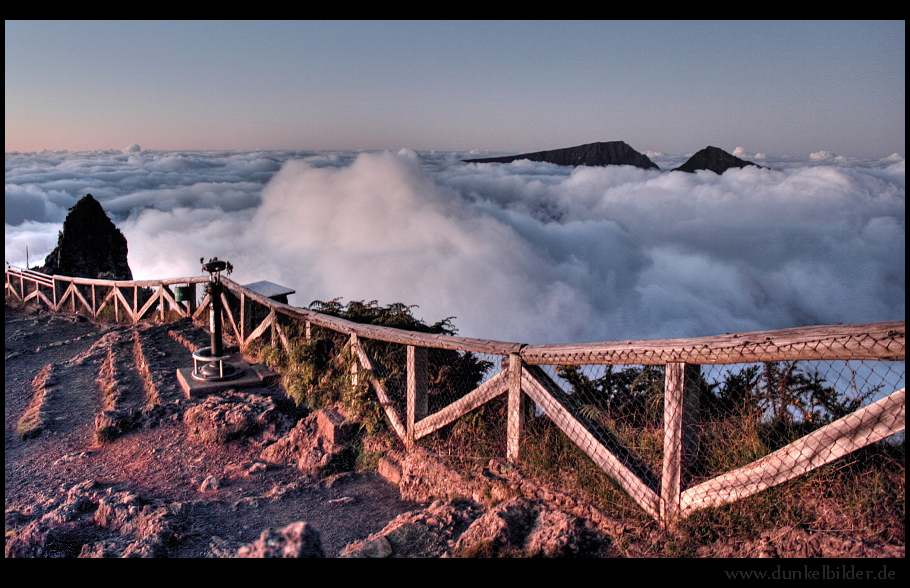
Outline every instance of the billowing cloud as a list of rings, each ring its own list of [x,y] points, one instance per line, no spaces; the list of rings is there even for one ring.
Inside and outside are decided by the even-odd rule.
[[[625,167],[575,168],[525,161],[502,164],[464,164],[457,153],[250,152],[133,152],[7,154],[6,260],[22,266],[27,243],[33,265],[51,250],[67,208],[86,192],[94,194],[128,237],[131,267],[137,279],[199,274],[198,258],[215,256],[232,261],[238,282],[268,279],[297,289],[292,302],[305,307],[313,299],[374,300],[418,305],[417,314],[429,322],[453,315],[462,335],[535,343],[698,335],[789,326],[903,319],[905,304],[905,161],[900,156],[878,161],[855,161],[828,154],[803,161],[767,158],[762,163],[774,169],[742,168],[717,175],[707,171],[690,174]],[[683,162],[686,156],[660,154],[658,165],[667,170]]]
[[[746,151],[743,147],[739,146],[732,151],[732,155],[749,161],[754,160],[762,160],[767,159],[767,155],[760,153],[753,153]]]
[[[839,157],[832,152],[824,150],[820,150],[822,151],[813,152],[809,154],[810,159],[816,161],[827,161],[834,160]]]

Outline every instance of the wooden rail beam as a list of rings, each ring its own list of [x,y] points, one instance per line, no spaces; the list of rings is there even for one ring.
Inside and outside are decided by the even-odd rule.
[[[506,372],[500,372],[471,392],[440,410],[415,423],[415,440],[430,434],[453,422],[466,414],[504,393],[508,391],[508,376]]]
[[[904,320],[869,324],[818,326],[694,338],[627,341],[581,344],[535,345],[525,347],[520,351],[524,362],[536,365],[575,364],[630,364],[659,365],[674,362],[698,364],[726,364],[792,360],[858,360],[862,359],[904,361],[905,343]]]
[[[559,396],[566,394],[558,388],[541,369],[534,366],[524,366],[522,373],[522,389],[572,441],[629,494],[651,517],[658,519],[660,504],[656,481],[650,476],[646,483],[631,467],[643,472],[647,471],[645,464],[632,464],[631,455],[616,438],[609,441],[612,447],[608,449],[597,435],[571,413]]]
[[[348,335],[355,333],[361,338],[414,346],[499,355],[506,355],[520,350],[521,344],[469,338],[439,334],[422,333],[366,324],[357,323],[333,316],[275,301],[242,286],[226,278],[222,278],[222,283],[238,296],[242,293],[251,300],[275,310],[282,314]]]
[[[415,440],[415,424],[426,417],[428,413],[428,348],[408,345],[406,349],[406,377],[407,437],[408,443],[412,445]]]
[[[903,388],[880,400],[841,418],[754,462],[706,481],[683,492],[680,503],[680,514],[685,516],[698,509],[721,505],[746,497],[812,470],[864,446],[883,439],[905,429],[905,390]]]
[[[142,317],[156,304],[154,303],[160,302],[160,290],[153,293],[151,297],[142,305],[141,309],[137,310],[134,322],[142,319]],[[138,305],[138,292],[133,293],[136,297],[135,303]]]
[[[245,345],[249,345],[253,341],[264,334],[266,329],[270,328],[276,317],[275,311],[274,310],[267,315],[267,316],[249,335],[244,343]]]
[[[384,386],[377,378],[371,376],[370,381],[387,417],[395,432],[403,441],[407,442],[408,433],[406,425],[395,410],[394,404]],[[374,363],[367,353],[360,344],[358,336],[353,332],[350,336],[350,343],[351,349],[354,353],[357,360],[354,365],[375,374]]]

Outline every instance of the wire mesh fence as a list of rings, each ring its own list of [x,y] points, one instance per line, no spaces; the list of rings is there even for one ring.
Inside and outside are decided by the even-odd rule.
[[[544,411],[568,434],[577,445],[597,463],[599,451],[609,451],[618,463],[603,467],[648,513],[665,520],[683,516],[703,507],[721,505],[791,479],[867,445],[884,440],[902,448],[904,362],[886,361],[813,360],[707,365],[672,363],[666,365],[564,364],[549,365],[540,378],[549,377],[554,407]]]

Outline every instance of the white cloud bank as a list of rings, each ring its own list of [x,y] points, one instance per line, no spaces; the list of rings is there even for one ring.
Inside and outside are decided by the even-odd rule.
[[[232,277],[241,283],[268,279],[297,289],[291,302],[305,307],[313,299],[375,300],[419,305],[416,314],[431,322],[452,315],[462,335],[531,343],[690,336],[802,325],[900,320],[905,316],[905,174],[903,157],[867,163],[812,155],[806,162],[762,160],[773,169],[743,168],[722,174],[648,171],[630,167],[574,168],[522,161],[505,164],[464,164],[452,153],[225,152],[209,153],[151,152],[139,149],[86,154],[6,154],[6,261],[23,266],[27,243],[33,265],[51,250],[67,208],[88,191],[96,196],[128,238],[132,271],[137,278],[199,275],[199,257],[229,259],[236,269]]]

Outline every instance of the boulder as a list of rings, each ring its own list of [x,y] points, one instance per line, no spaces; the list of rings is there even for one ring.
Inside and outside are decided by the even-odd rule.
[[[533,522],[536,518],[536,509],[525,498],[517,497],[495,506],[472,523],[468,529],[459,537],[454,549],[455,554],[463,556],[467,555],[471,556],[492,557],[503,554],[506,549],[516,550],[521,548]]]
[[[199,491],[203,493],[218,490],[221,484],[220,480],[214,475],[208,475],[202,482],[199,487]]]
[[[336,408],[328,408],[315,411],[318,436],[323,440],[330,451],[336,448],[341,448],[346,447],[350,440],[355,424],[347,422],[346,417],[339,412]]]
[[[437,498],[454,499],[467,498],[478,504],[487,505],[500,502],[514,496],[515,490],[503,479],[483,472],[469,479],[440,461],[422,447],[417,447],[408,453],[389,451],[380,462],[379,472],[391,482],[396,484],[403,499],[421,502]]]
[[[525,159],[532,161],[553,163],[558,165],[575,166],[582,165],[589,166],[630,165],[646,169],[660,169],[647,156],[635,150],[623,141],[613,141],[611,142],[600,142],[581,145],[574,147],[509,156],[464,160],[465,162],[486,163],[506,163],[518,160]]]
[[[97,278],[117,280],[132,280],[132,273],[128,263],[128,248],[126,238],[107,216],[100,204],[91,194],[87,194],[70,209],[58,238],[57,247],[45,258],[44,266],[37,269],[48,274],[57,274],[72,277]]]
[[[338,557],[345,558],[435,558],[445,556],[458,536],[481,514],[481,509],[470,502],[462,500],[454,501],[435,500],[427,508],[404,513],[392,520],[380,531],[371,535],[364,540],[350,544],[343,549]]]
[[[453,550],[453,556],[460,557],[570,557],[598,555],[607,543],[606,537],[597,531],[591,521],[583,519],[561,510],[550,508],[544,504],[517,497],[494,507],[475,520],[458,539]]]
[[[239,548],[237,558],[324,558],[325,554],[322,548],[319,532],[308,523],[303,521],[298,521],[280,529],[268,528],[262,531],[259,538],[251,544]]]
[[[402,498],[420,502],[437,499],[429,509],[402,515],[364,543],[353,544],[346,549],[347,557],[375,557],[371,553],[384,553],[376,542],[381,534],[391,544],[394,557],[415,553],[421,545],[436,545],[433,549],[422,551],[420,557],[439,557],[441,553],[457,557],[559,557],[600,556],[610,548],[610,535],[623,533],[623,526],[593,508],[563,493],[549,490],[524,477],[513,465],[493,459],[485,467],[475,466],[468,477],[444,464],[423,448],[418,447],[409,452],[389,451],[380,462],[380,472],[398,487]],[[444,533],[433,526],[443,520],[448,527]]]
[[[583,519],[561,510],[542,509],[526,538],[523,549],[524,555],[532,557],[572,557],[596,554],[609,541],[604,534],[598,532],[590,520]]]
[[[356,454],[349,443],[356,424],[348,422],[342,413],[335,408],[328,408],[315,411],[301,421],[286,435],[264,449],[260,454],[260,458],[269,463],[281,465],[295,464],[300,471],[320,476],[353,469]]]
[[[132,430],[135,426],[135,421],[134,414],[129,411],[108,410],[96,415],[94,423],[95,427],[95,440],[100,443],[112,441]]]
[[[229,390],[221,394],[212,394],[201,403],[186,410],[184,420],[192,437],[208,442],[223,443],[239,438],[253,436],[268,430],[284,430],[287,425],[287,417],[278,411],[274,401],[270,398],[252,393]]]

